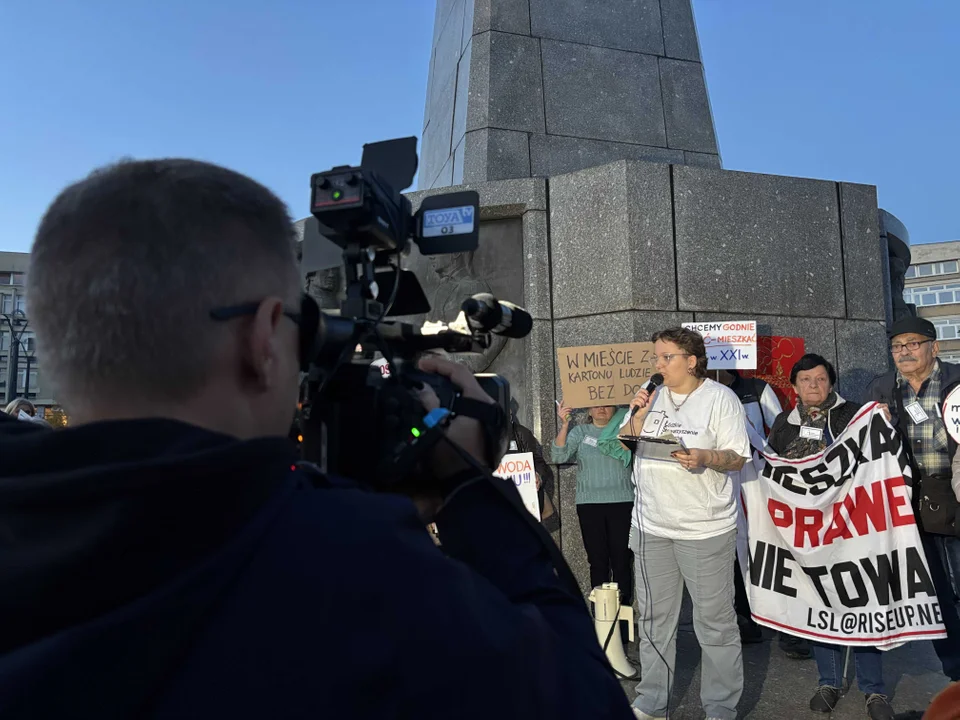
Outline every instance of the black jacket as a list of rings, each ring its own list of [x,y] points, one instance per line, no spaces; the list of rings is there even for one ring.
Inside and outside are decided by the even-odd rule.
[[[868,400],[888,405],[892,418],[892,423],[901,433],[903,437],[907,439],[906,428],[902,421],[894,395],[897,379],[897,371],[893,370],[874,379],[867,388],[866,393]],[[938,360],[941,373],[941,385],[940,402],[941,406],[950,392],[960,383],[960,365]],[[948,455],[952,459],[957,449],[957,445],[948,432]]]
[[[513,423],[513,439],[517,446],[516,450],[510,452],[528,452],[532,453],[534,458],[535,472],[540,476],[543,483],[546,484],[549,479],[552,483],[553,476],[549,465],[543,457],[542,447],[531,430],[514,420]]]
[[[194,718],[631,718],[628,703],[600,648],[582,599],[562,585],[532,525],[486,480],[462,488],[437,517],[446,556],[435,547],[407,498],[369,493],[297,465],[294,447],[284,439],[237,440],[164,419],[96,424],[54,431],[9,432],[29,423],[0,423],[0,719],[71,718],[188,720]]]
[[[782,412],[775,421],[767,442],[777,454],[782,454],[793,441],[799,437],[801,424],[799,410],[795,406],[792,410]],[[845,400],[838,395],[836,403],[828,411],[828,425],[833,441],[843,432],[862,406]]]

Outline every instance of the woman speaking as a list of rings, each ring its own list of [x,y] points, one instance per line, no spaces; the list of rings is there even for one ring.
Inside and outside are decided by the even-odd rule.
[[[652,395],[642,389],[630,404],[637,414],[625,419],[621,433],[650,437],[672,436],[683,444],[671,457],[655,451],[656,444],[639,442],[634,457],[634,482],[637,489],[632,525],[639,530],[633,549],[636,554],[636,589],[640,605],[639,628],[642,677],[633,706],[637,718],[667,718],[675,664],[677,628],[684,584],[692,597],[694,627],[702,650],[701,703],[708,719],[733,720],[743,685],[741,645],[734,605],[734,567],[737,509],[730,472],[739,470],[751,454],[742,406],[734,391],[706,377],[707,361],[703,338],[692,330],[673,328],[654,334],[656,369],[664,376],[663,386]]]

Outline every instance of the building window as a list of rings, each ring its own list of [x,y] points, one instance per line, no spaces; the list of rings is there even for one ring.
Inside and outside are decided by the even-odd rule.
[[[960,283],[949,283],[951,284],[921,287],[909,287],[904,290],[904,301],[909,304],[913,304],[919,307],[951,304],[960,302]]]
[[[0,314],[8,314],[12,312],[13,304],[12,296],[7,294],[2,294],[0,297]]]
[[[927,277],[948,274],[954,274],[960,272],[960,263],[956,260],[922,264],[910,266],[907,271],[905,277],[909,279],[920,277]]]
[[[26,314],[25,297],[24,295],[17,295],[15,299],[15,310],[20,312]]]
[[[950,317],[931,318],[931,322],[935,327],[937,331],[938,339],[943,340],[952,340],[960,338],[960,316],[948,316]]]
[[[938,356],[941,360],[952,363],[960,364],[960,352],[953,351],[955,352],[941,352]]]
[[[5,351],[9,349],[9,333],[5,332],[0,332],[0,352]]]
[[[27,373],[25,369],[21,369],[18,373],[18,390],[24,390],[26,387]],[[38,372],[31,369],[30,374],[30,390],[37,390]]]
[[[35,337],[27,337],[23,339],[26,352],[29,354],[35,353]]]

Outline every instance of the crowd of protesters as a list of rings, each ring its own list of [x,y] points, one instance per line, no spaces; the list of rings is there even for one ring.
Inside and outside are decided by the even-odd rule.
[[[784,411],[768,383],[732,371],[708,372],[704,340],[694,331],[675,328],[654,335],[656,370],[664,376],[663,387],[654,393],[642,389],[629,407],[636,413],[612,407],[589,407],[587,422],[570,428],[571,408],[559,405],[560,429],[551,453],[555,463],[577,462],[577,508],[593,586],[612,580],[621,585],[623,602],[629,601],[635,583],[638,607],[640,680],[633,707],[636,718],[647,720],[668,717],[675,666],[677,624],[684,587],[692,599],[694,628],[702,649],[701,702],[707,717],[734,720],[743,686],[741,645],[763,641],[762,630],[752,618],[739,564],[734,562],[739,469],[754,453],[765,452],[793,460],[812,456],[831,445],[856,415],[861,405],[839,395],[837,371],[825,357],[809,353],[796,362],[789,374],[796,405]],[[933,643],[944,673],[953,684],[960,680],[960,620],[957,581],[960,576],[960,542],[954,522],[960,496],[960,457],[938,411],[949,391],[960,383],[960,366],[939,360],[935,326],[925,319],[910,317],[896,323],[890,331],[890,351],[896,369],[874,380],[865,399],[877,402],[908,444],[914,469],[913,497],[920,535],[948,636]],[[779,645],[787,657],[798,660],[814,657],[819,680],[808,705],[812,711],[831,713],[844,693],[844,648],[780,632]],[[607,424],[640,426],[651,411],[682,436],[690,452],[677,462],[659,462],[642,458],[621,442],[605,442]],[[883,674],[882,652],[874,647],[851,647],[853,663],[867,716],[873,720],[892,720],[895,715]],[[628,579],[622,539],[629,524],[635,574]],[[924,501],[945,509],[937,516],[923,510]],[[682,483],[684,473],[698,472],[700,483]],[[903,409],[916,402],[925,410],[921,416]]]

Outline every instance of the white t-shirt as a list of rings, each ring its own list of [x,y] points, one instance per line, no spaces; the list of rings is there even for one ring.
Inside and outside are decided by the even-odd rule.
[[[733,477],[706,467],[687,472],[677,462],[645,458],[639,450],[634,456],[633,479],[637,491],[632,524],[653,535],[675,539],[702,539],[717,536],[736,528],[737,516]],[[668,431],[680,439],[686,447],[715,450],[730,450],[749,460],[751,453],[743,407],[735,393],[726,386],[706,378],[701,386],[687,396],[672,394],[664,387],[656,393],[652,406],[645,419],[641,435],[658,436]]]

